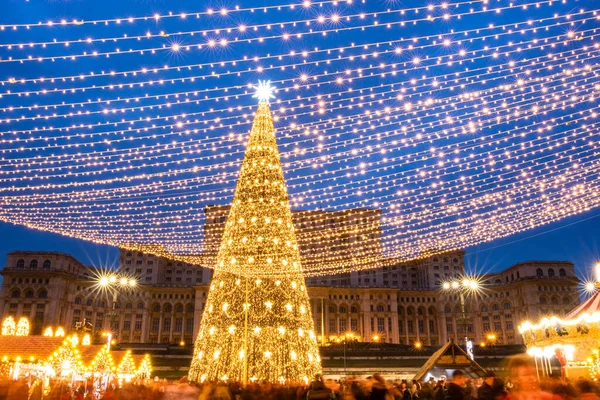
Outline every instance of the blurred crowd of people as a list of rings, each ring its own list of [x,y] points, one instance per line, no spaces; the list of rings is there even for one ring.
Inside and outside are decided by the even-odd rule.
[[[144,384],[124,384],[120,386],[113,382],[101,394],[82,386],[74,387],[57,381],[44,396],[39,380],[34,379],[14,381],[4,385],[0,384],[0,400],[40,400],[44,399],[57,400],[600,400],[599,394],[600,388],[596,382],[580,378],[573,381],[562,378],[546,378],[540,379],[532,359],[524,358],[515,358],[509,363],[506,380],[491,374],[482,378],[472,379],[462,371],[456,370],[448,380],[444,377],[437,379],[430,377],[422,382],[414,381],[389,381],[379,374],[363,379],[326,380],[319,374],[307,385],[297,386],[255,382],[244,387],[240,383],[228,382],[195,384],[187,382],[185,378],[176,382],[157,380]]]

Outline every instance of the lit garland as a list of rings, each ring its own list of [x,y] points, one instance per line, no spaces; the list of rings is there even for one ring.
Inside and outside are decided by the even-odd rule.
[[[44,71],[3,82],[3,96],[15,103],[3,108],[0,211],[1,220],[213,267],[211,258],[191,255],[218,249],[217,240],[202,237],[201,205],[230,202],[244,138],[240,133],[252,118],[247,100],[250,90],[243,77],[268,71],[275,76],[281,99],[274,108],[275,121],[284,125],[279,136],[293,207],[341,210],[351,207],[382,209],[382,236],[360,238],[351,257],[328,252],[339,238],[369,224],[298,235],[302,247],[318,249],[302,260],[306,276],[372,268],[434,253],[436,249],[457,248],[528,229],[597,207],[598,167],[594,161],[597,88],[597,11],[562,9],[558,1],[502,5],[456,3],[423,7],[387,9],[363,5],[341,10],[335,2],[322,9],[308,5],[309,15],[300,17],[287,9],[292,18],[247,22],[244,35],[227,16],[198,32],[201,38],[180,41],[192,31],[167,29],[161,50],[208,57],[179,65],[156,65],[128,71],[123,64],[103,68],[100,58],[94,71],[70,71],[64,75],[46,76]],[[33,59],[68,56],[75,67],[85,45],[91,57],[110,54],[117,42],[138,41],[132,52],[151,51],[137,31],[118,37],[105,32],[87,41],[79,29],[54,40],[29,41],[18,35],[3,47],[16,53],[13,62],[30,54]],[[477,23],[479,28],[437,32],[385,42],[388,32],[378,41],[350,39],[351,31],[391,32],[390,27],[427,25],[434,21],[481,18],[492,13],[514,13],[509,25]],[[253,51],[256,43],[272,43],[277,39],[290,44],[284,51]],[[130,29],[151,17],[133,17],[104,21]],[[4,27],[20,33],[60,24],[56,22]],[[309,29],[313,35],[323,35],[323,47],[312,48],[303,41]],[[209,57],[212,40],[217,52],[224,43],[232,54]],[[527,6],[536,8],[536,19],[527,19],[516,11]],[[105,92],[107,97],[84,99],[74,95],[85,92]],[[326,227],[329,213],[318,213],[312,222]],[[80,19],[59,25],[95,25],[92,20]],[[165,19],[205,18],[190,12]],[[176,90],[176,86],[193,82],[195,91]],[[226,75],[239,77],[232,85],[219,83]],[[357,219],[369,215],[367,211],[356,210]],[[281,14],[273,7],[270,18]],[[157,38],[154,27],[148,37]]]
[[[189,378],[195,381],[227,379],[247,382],[250,378],[275,382],[281,379],[294,382],[306,381],[320,370],[320,360],[309,303],[300,262],[300,256],[293,228],[291,215],[267,96],[263,96],[254,121],[231,210],[227,222],[217,260],[217,268],[213,277],[194,352]],[[233,274],[222,270],[225,264],[232,267]]]

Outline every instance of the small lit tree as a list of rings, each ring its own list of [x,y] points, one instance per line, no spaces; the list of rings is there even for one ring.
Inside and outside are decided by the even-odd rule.
[[[16,327],[15,321],[13,317],[9,316],[4,319],[4,320],[2,324],[2,328],[1,333],[2,336],[11,336],[15,335]]]
[[[30,325],[29,320],[25,317],[21,317],[18,322],[16,326],[15,336],[28,336],[30,331]]]

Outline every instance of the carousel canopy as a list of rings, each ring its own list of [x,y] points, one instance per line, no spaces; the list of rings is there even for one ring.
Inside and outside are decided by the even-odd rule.
[[[600,291],[598,291],[586,301],[575,308],[565,315],[564,320],[571,320],[576,318],[584,314],[593,314],[600,311]]]

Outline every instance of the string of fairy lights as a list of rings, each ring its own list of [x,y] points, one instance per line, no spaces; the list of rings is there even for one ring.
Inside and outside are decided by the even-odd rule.
[[[271,105],[290,201],[295,210],[317,210],[296,227],[307,277],[385,266],[448,249],[462,248],[543,225],[597,207],[598,164],[597,115],[598,79],[598,9],[573,9],[568,1],[472,1],[438,2],[416,7],[387,6],[366,0],[305,2],[255,7],[108,18],[49,19],[33,23],[17,21],[0,25],[0,61],[6,68],[0,79],[0,220],[209,266],[220,244],[223,223],[210,223],[202,209],[213,204],[230,204],[256,106],[251,98],[257,79],[267,76],[278,89]],[[358,223],[344,216],[350,208]],[[381,216],[373,219],[373,209],[381,209]],[[31,63],[35,69],[16,68]]]

